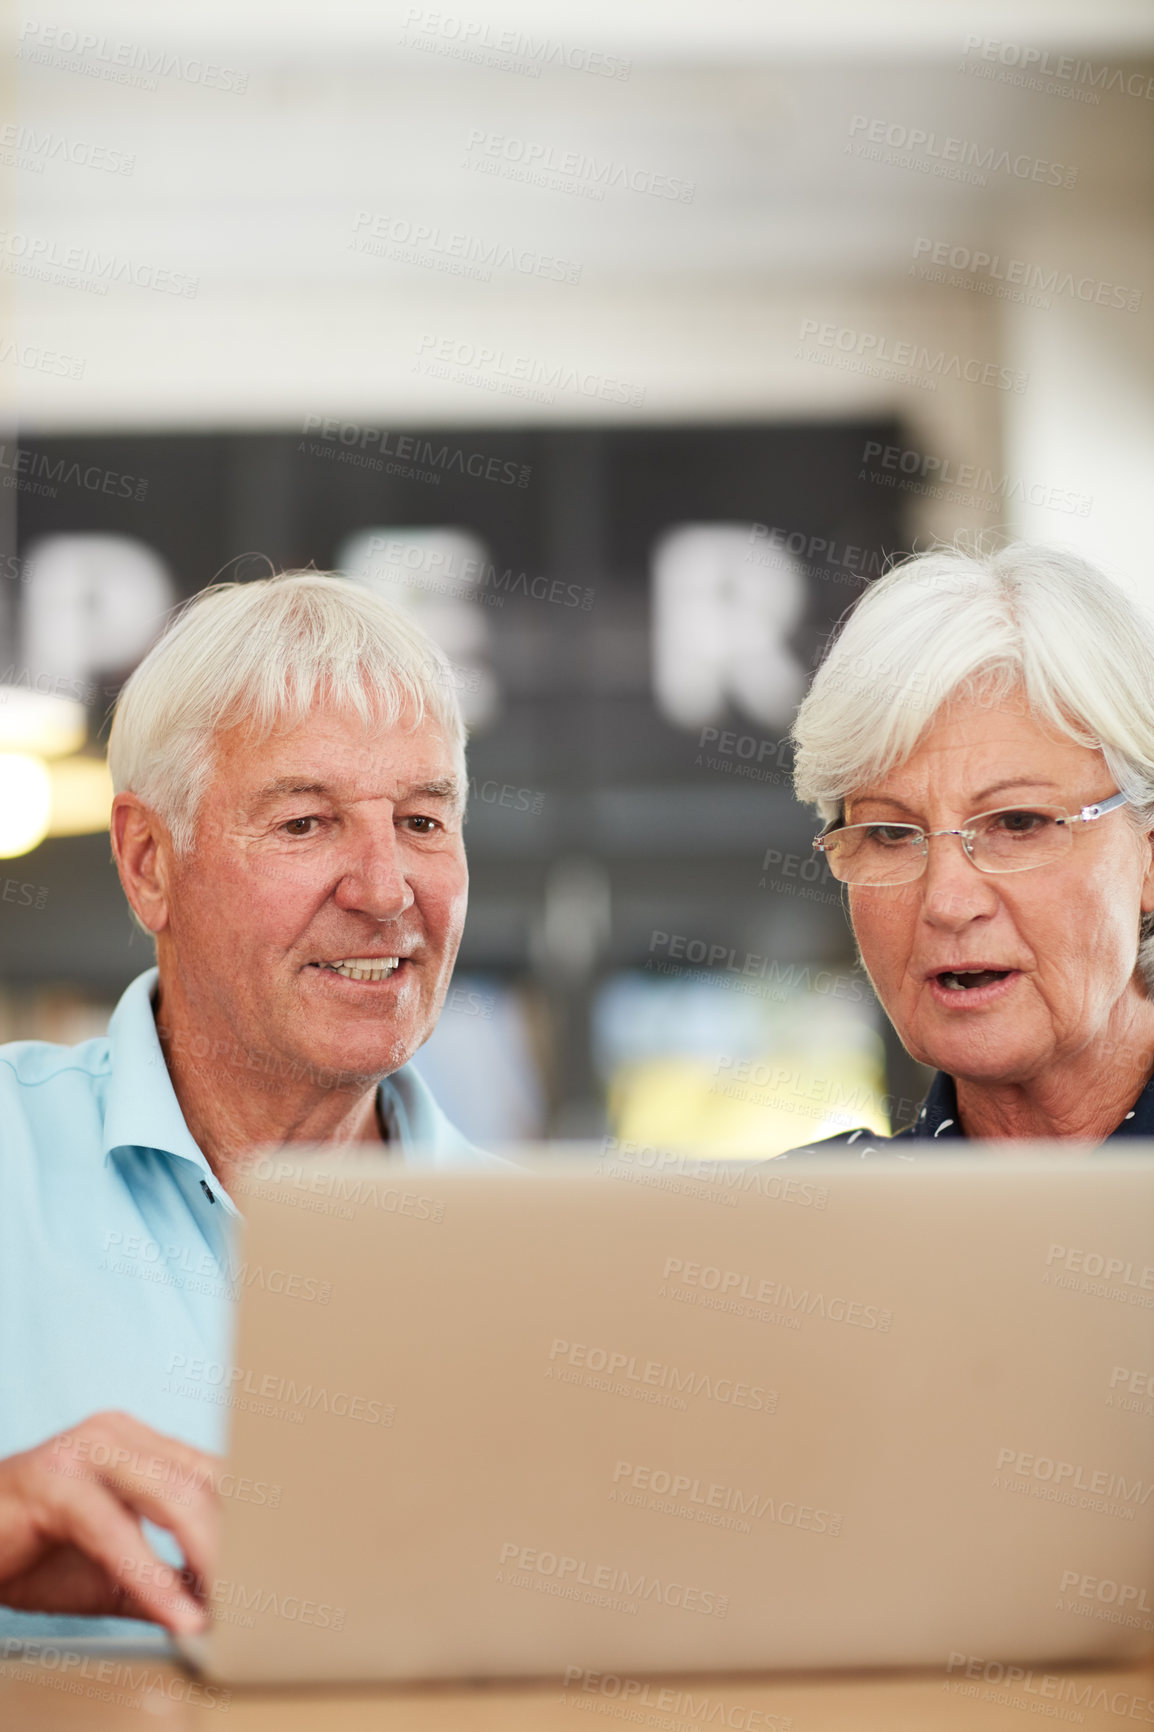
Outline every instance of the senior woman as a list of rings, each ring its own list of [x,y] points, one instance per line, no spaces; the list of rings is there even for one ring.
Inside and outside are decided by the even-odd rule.
[[[1154,627],[1118,587],[1081,559],[1044,548],[1016,544],[989,556],[941,550],[909,560],[875,582],[856,605],[820,668],[795,720],[796,792],[826,820],[815,846],[846,887],[853,933],[876,994],[910,1055],[937,1071],[915,1126],[900,1135],[902,1144],[970,1138],[1069,1138],[1091,1143],[1154,1133],[1154,855]],[[860,1129],[822,1142],[874,1153],[885,1140]]]

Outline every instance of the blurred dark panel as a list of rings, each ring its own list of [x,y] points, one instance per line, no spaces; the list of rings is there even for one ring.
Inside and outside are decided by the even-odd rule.
[[[331,566],[348,535],[368,527],[461,527],[480,537],[496,567],[594,590],[589,611],[512,593],[484,611],[503,702],[499,717],[471,743],[474,778],[543,795],[536,813],[475,801],[467,830],[474,891],[461,964],[539,978],[554,1035],[550,1071],[555,1122],[583,1128],[597,1117],[588,1025],[591,996],[608,971],[644,964],[654,929],[673,930],[787,961],[853,964],[852,943],[836,897],[804,901],[790,882],[764,883],[765,850],[808,857],[813,822],[788,792],[788,745],[775,755],[779,774],[756,783],[703,767],[696,734],[669,725],[651,697],[650,566],[655,543],[676,524],[764,523],[808,549],[806,607],[792,645],[807,667],[864,581],[845,548],[865,549],[867,572],[907,548],[899,495],[859,480],[864,441],[900,442],[895,420],[825,424],[421,431],[346,426],[346,443],[315,432],[61,437],[26,441],[34,453],[146,479],[142,500],[66,487],[19,497],[19,548],[50,532],[107,531],[140,537],[165,557],[185,597],[219,576],[250,579],[287,565]],[[73,981],[114,992],[151,959],[149,946],[127,921],[103,837],[48,843],[13,866],[51,892],[45,913],[0,908],[4,979]],[[538,943],[551,874],[573,860],[602,863],[612,921],[584,974],[551,972]],[[424,479],[389,473],[384,453],[404,451],[403,438],[425,450]],[[763,732],[735,711],[721,724],[747,734]],[[894,1054],[894,1083],[910,1076]]]

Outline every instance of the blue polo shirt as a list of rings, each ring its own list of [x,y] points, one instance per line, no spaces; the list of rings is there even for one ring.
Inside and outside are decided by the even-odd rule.
[[[149,1426],[212,1452],[225,1448],[227,1409],[189,1393],[173,1369],[195,1357],[228,1363],[233,1289],[229,1279],[232,1230],[239,1214],[189,1132],[169,1076],[152,1013],[157,971],[152,968],[129,985],[112,1015],[107,1035],[70,1048],[31,1040],[0,1046],[0,1315],[4,1331],[0,1366],[0,1457],[22,1451],[102,1410],[121,1409]],[[380,1104],[393,1156],[411,1165],[504,1164],[472,1145],[448,1122],[414,1068],[406,1066],[380,1083]],[[0,1608],[0,1635],[71,1631],[139,1633],[154,1627],[122,1620],[49,1619]]]

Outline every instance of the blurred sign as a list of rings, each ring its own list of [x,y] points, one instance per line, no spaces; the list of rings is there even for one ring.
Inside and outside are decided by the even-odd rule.
[[[656,545],[653,562],[653,663],[655,696],[661,713],[677,726],[693,729],[722,720],[733,703],[752,721],[771,728],[783,728],[790,722],[805,687],[806,669],[789,646],[789,637],[799,624],[806,604],[806,582],[800,565],[788,554],[771,566],[752,560],[755,525],[719,523],[682,525],[670,530]]]
[[[133,536],[88,533],[52,535],[31,543],[25,559],[33,578],[24,589],[21,629],[22,653],[29,675],[38,682],[34,689],[77,695],[100,676],[118,675],[135,667],[163,626],[167,612],[178,598],[167,567],[157,551]]]
[[[488,660],[489,628],[474,598],[486,568],[487,552],[479,538],[459,528],[383,527],[360,530],[344,540],[337,553],[337,568],[394,605],[410,612],[448,659],[466,725],[474,729],[490,721],[498,709],[499,689]]]

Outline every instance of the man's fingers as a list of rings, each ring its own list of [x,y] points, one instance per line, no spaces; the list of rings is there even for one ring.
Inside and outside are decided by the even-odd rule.
[[[217,1519],[216,1485],[220,1459],[155,1431],[120,1413],[98,1414],[78,1431],[61,1439],[50,1464],[55,1473],[76,1483],[85,1480],[102,1484],[137,1515],[145,1517],[174,1534],[191,1569],[201,1578],[207,1578],[213,1566]]]
[[[111,1490],[91,1480],[72,1482],[64,1492],[50,1500],[45,1523],[56,1543],[75,1546],[102,1566],[113,1586],[120,1589],[145,1615],[177,1633],[191,1633],[205,1628],[207,1616],[180,1578],[179,1572],[160,1561],[148,1545],[138,1523]]]

